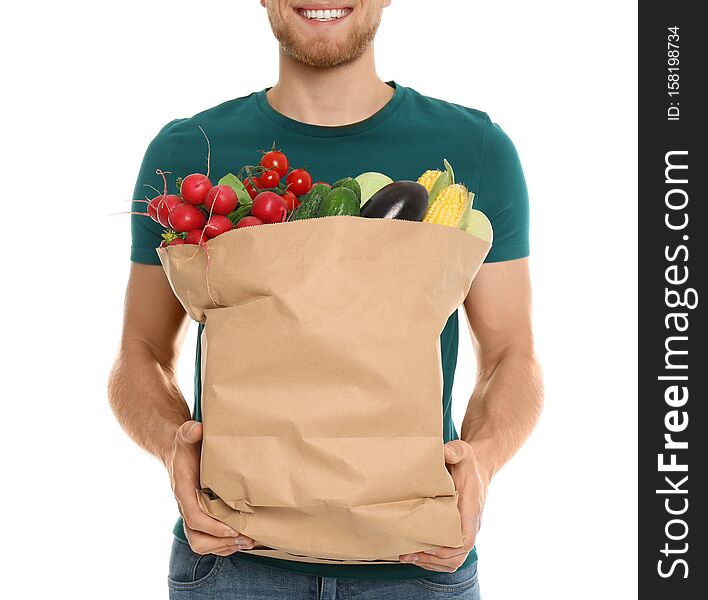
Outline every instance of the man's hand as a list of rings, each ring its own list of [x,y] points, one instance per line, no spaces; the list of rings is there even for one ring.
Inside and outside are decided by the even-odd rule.
[[[161,266],[133,263],[126,292],[123,332],[120,347],[109,379],[108,394],[111,407],[120,424],[136,443],[159,459],[167,468],[176,500],[185,523],[184,530],[192,549],[199,554],[229,555],[239,550],[253,547],[253,540],[238,533],[204,513],[197,502],[196,490],[200,488],[200,470],[202,425],[191,418],[190,410],[178,386],[175,375],[180,347],[187,327],[188,317],[183,307],[177,299]]]
[[[463,546],[459,548],[441,547],[436,550],[402,555],[398,558],[403,562],[411,563],[432,571],[445,572],[454,572],[461,566],[474,546],[476,536],[480,528],[482,512],[487,493],[488,481],[483,475],[477,458],[471,445],[462,440],[454,440],[444,445],[445,460],[458,492],[458,508],[461,520],[463,539]]]
[[[171,454],[166,462],[174,494],[184,521],[184,530],[192,550],[199,554],[214,554],[222,556],[228,556],[240,550],[253,548],[254,542],[250,537],[243,536],[226,525],[210,517],[202,511],[197,501],[195,491],[200,488],[200,462],[203,425],[193,419],[182,424],[175,433]]]

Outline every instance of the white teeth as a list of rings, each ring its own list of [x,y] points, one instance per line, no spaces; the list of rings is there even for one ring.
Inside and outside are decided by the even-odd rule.
[[[300,13],[305,17],[312,20],[325,21],[329,21],[341,18],[347,15],[350,11],[350,9],[337,9],[315,10],[311,10],[301,10]]]

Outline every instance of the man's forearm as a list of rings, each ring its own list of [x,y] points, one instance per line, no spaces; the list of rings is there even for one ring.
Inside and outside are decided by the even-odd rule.
[[[155,352],[142,342],[135,342],[122,344],[112,369],[108,385],[109,402],[116,417],[122,427],[138,445],[158,458],[164,463],[171,449],[175,432],[180,425],[191,418],[189,408],[177,385],[173,369],[166,360],[160,360]]]
[[[461,438],[472,446],[485,475],[489,479],[511,458],[529,436],[539,417],[543,403],[543,384],[540,366],[532,353],[510,350],[502,354],[494,364],[480,369],[478,380],[468,406],[461,428]]]

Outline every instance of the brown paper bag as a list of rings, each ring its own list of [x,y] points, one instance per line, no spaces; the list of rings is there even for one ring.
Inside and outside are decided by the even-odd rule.
[[[202,335],[202,414],[204,427],[199,504],[205,512],[258,542],[252,553],[292,560],[345,563],[398,562],[398,554],[463,545],[455,485],[444,463],[442,424],[442,375],[439,337],[449,316],[461,304],[490,247],[488,243],[461,230],[427,223],[341,216],[243,228],[220,235],[209,242],[207,252],[190,244],[157,250],[174,292],[193,319],[205,324]]]

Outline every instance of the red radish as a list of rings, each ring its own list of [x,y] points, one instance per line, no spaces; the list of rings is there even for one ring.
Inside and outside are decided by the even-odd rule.
[[[259,177],[258,182],[258,186],[263,189],[268,188],[274,188],[278,186],[280,182],[280,177],[277,171],[275,169],[266,171]]]
[[[233,224],[227,217],[220,215],[212,215],[204,228],[204,232],[209,239],[233,229]]]
[[[208,192],[204,201],[204,205],[210,213],[218,215],[227,215],[235,209],[238,203],[238,198],[234,189],[227,185],[218,185],[211,188]]]
[[[256,217],[252,216],[247,216],[239,220],[236,226],[236,229],[251,226],[261,225],[264,223]]]
[[[156,211],[157,221],[164,227],[170,227],[168,219],[172,211],[179,205],[184,204],[180,197],[176,195],[166,195],[157,196],[157,202]]]
[[[162,196],[156,196],[148,203],[147,210],[148,214],[154,221],[159,223],[157,212],[158,206]]]
[[[195,229],[188,232],[185,238],[185,243],[189,244],[193,244],[197,245],[206,243],[207,238],[205,232],[201,229]]]
[[[281,152],[274,150],[266,152],[261,159],[259,164],[268,170],[273,169],[278,172],[278,174],[281,178],[285,177],[288,171],[289,165],[287,157]]]
[[[259,194],[254,200],[251,209],[252,215],[258,218],[264,223],[276,223],[284,221],[287,215],[287,210],[283,199],[278,195],[273,192],[265,191]]]
[[[281,196],[288,211],[291,212],[301,205],[301,203],[295,195],[290,191],[288,190],[281,195]]]
[[[178,232],[187,232],[196,229],[201,229],[206,224],[206,218],[202,211],[190,204],[184,203],[176,207],[170,212],[168,221],[171,228]]]
[[[186,243],[184,239],[178,237],[174,239],[168,244],[169,246],[182,245]]]
[[[182,180],[180,191],[183,200],[193,205],[198,205],[204,203],[207,194],[212,187],[212,183],[206,175],[195,173],[189,175]]]
[[[310,174],[303,169],[295,169],[286,177],[287,188],[297,196],[301,196],[309,192],[312,186],[312,178]]]
[[[323,181],[321,181],[313,183],[313,187],[316,185],[324,185],[329,188],[333,187],[328,183]]]
[[[164,240],[161,242],[159,247],[163,248],[167,246],[169,244],[165,241],[167,240]]]

